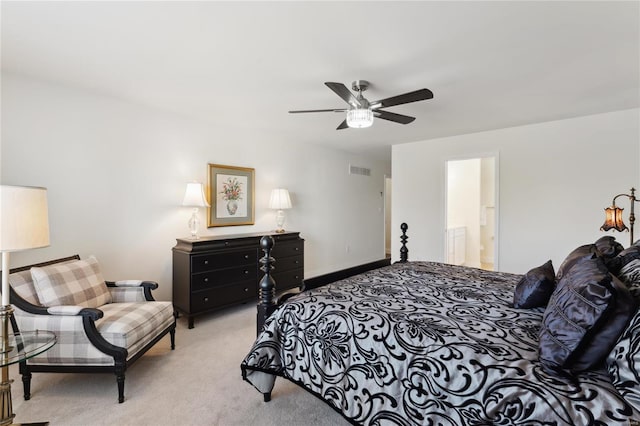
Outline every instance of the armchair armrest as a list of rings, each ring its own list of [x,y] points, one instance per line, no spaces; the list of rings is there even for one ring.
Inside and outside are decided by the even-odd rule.
[[[120,302],[143,301],[156,301],[152,295],[151,292],[159,287],[158,283],[153,281],[131,280],[121,280],[117,281],[106,281],[106,284],[112,295],[114,303]]]
[[[158,283],[153,281],[133,280],[119,280],[117,281],[106,281],[107,287],[138,287],[149,288],[150,290],[154,290],[158,288]]]
[[[66,316],[80,316],[87,317],[95,321],[103,317],[103,313],[100,309],[90,308],[86,308],[81,306],[75,305],[63,305],[59,306],[55,306],[47,308],[47,313],[51,315]]]
[[[21,297],[11,288],[10,291],[10,302],[18,308],[27,313],[38,315],[54,315],[58,316],[65,315],[75,316],[78,315],[95,320],[102,318],[104,314],[101,310],[93,308],[84,308],[80,306],[69,305],[52,307],[48,308],[43,306],[33,305]]]

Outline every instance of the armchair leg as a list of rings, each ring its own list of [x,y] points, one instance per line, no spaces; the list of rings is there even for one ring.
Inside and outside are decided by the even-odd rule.
[[[30,398],[30,386],[31,382],[32,374],[28,369],[29,368],[25,368],[22,373],[22,378],[24,394],[24,400],[29,400]]]
[[[124,385],[125,377],[124,372],[119,373],[116,373],[117,384],[118,388],[118,402],[123,404],[124,400]]]
[[[175,348],[175,335],[176,331],[175,330],[175,326],[174,328],[170,330],[171,349],[172,350],[176,349]]]
[[[115,359],[115,372],[118,390],[118,403],[124,402],[124,386],[125,378],[126,364],[124,360]]]

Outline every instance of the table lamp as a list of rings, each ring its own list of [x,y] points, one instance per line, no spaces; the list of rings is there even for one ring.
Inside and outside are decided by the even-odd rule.
[[[10,269],[10,252],[45,247],[49,245],[49,231],[46,188],[0,185],[0,252],[2,252],[2,288],[0,314],[2,333],[0,352],[2,359],[0,391],[0,425],[11,424],[14,415],[12,411],[11,392],[11,380],[9,380],[9,369],[6,359],[10,350],[9,343],[9,329],[10,317],[13,311],[10,301],[9,273]]]
[[[182,205],[189,207],[193,207],[192,215],[188,223],[189,228],[191,232],[191,239],[198,239],[199,220],[198,215],[199,207],[208,207],[210,206],[205,197],[203,185],[197,182],[191,182],[193,183],[188,183]]]
[[[278,188],[272,190],[269,203],[269,208],[278,210],[276,217],[276,233],[281,233],[285,232],[283,226],[285,219],[284,209],[290,209],[292,206],[290,196],[288,190],[282,188]]]

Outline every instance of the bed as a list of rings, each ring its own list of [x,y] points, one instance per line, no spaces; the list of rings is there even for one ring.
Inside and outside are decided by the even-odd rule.
[[[327,403],[352,424],[375,425],[413,425],[417,424],[466,425],[497,424],[619,425],[638,424],[640,403],[637,364],[640,360],[640,320],[635,302],[626,307],[633,311],[618,325],[620,329],[606,349],[606,354],[587,368],[573,368],[568,364],[554,365],[556,353],[542,360],[541,343],[546,329],[553,323],[553,308],[562,305],[563,295],[556,294],[563,284],[555,283],[544,306],[516,309],[513,294],[540,272],[540,267],[521,275],[422,261],[406,262],[406,236],[403,241],[403,261],[302,292],[290,298],[270,314],[241,366],[243,377],[268,399],[277,376],[290,380]],[[564,262],[564,282],[578,282],[575,264],[595,263],[593,244],[571,253]],[[574,362],[591,349],[582,342],[570,358]],[[636,290],[622,294],[610,293],[634,300],[640,293]],[[618,273],[624,265],[611,261]],[[617,260],[622,248],[608,257]],[[593,336],[593,330],[587,330],[582,339]],[[551,336],[554,344],[563,337]],[[602,323],[616,322],[609,316]],[[639,247],[635,259],[640,263]]]

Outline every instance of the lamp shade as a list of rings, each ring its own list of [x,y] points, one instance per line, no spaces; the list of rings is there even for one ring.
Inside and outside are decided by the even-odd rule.
[[[208,207],[209,205],[204,194],[204,189],[201,183],[194,182],[192,183],[188,183],[182,205],[190,207]]]
[[[600,229],[603,231],[607,231],[611,229],[614,229],[620,232],[628,229],[624,222],[623,223],[622,213],[624,209],[617,207],[614,205],[604,209],[606,216],[604,223]]]
[[[44,247],[49,245],[49,231],[47,197],[46,188],[2,185],[0,189],[0,252],[7,252],[19,251],[28,249]]]
[[[269,208],[274,209],[282,210],[283,209],[288,209],[292,208],[291,200],[289,193],[287,189],[278,188],[272,190],[269,203]]]

